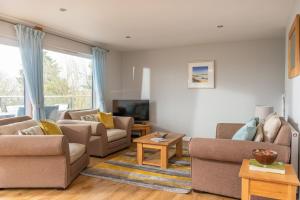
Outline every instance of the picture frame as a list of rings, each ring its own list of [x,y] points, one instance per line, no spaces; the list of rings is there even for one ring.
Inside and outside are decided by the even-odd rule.
[[[214,73],[214,61],[206,61],[202,62],[198,62],[190,63],[188,65],[188,88],[204,88],[211,89],[215,88]]]
[[[295,77],[299,75],[300,73],[300,29],[300,15],[296,15],[295,19],[293,23],[289,32],[288,43],[288,78],[290,79]]]

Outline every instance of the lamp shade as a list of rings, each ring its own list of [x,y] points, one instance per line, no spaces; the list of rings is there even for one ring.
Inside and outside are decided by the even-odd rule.
[[[274,110],[272,106],[266,106],[258,105],[257,107],[256,105],[255,112],[255,117],[258,117],[259,119],[259,121],[264,121],[265,118],[270,114],[274,112]]]

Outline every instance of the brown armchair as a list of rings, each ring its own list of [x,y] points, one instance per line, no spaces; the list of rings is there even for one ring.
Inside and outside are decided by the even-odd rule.
[[[86,124],[91,125],[92,130],[91,135],[90,141],[88,147],[88,151],[90,155],[103,157],[107,155],[128,147],[131,145],[131,130],[134,122],[132,117],[125,117],[115,116],[113,117],[115,128],[113,129],[106,129],[102,123],[98,122],[83,121],[79,119],[82,116],[94,114],[98,113],[97,108],[92,110],[75,110],[67,111],[62,114],[58,123],[61,124]]]
[[[91,127],[88,125],[61,125],[60,127],[64,135],[54,135],[48,136],[40,135],[24,136],[16,135],[18,130],[28,128],[37,125],[37,122],[28,117],[15,117],[17,118],[4,119],[0,120],[0,188],[66,188],[79,174],[82,170],[88,166],[89,162],[89,157],[86,147],[89,141]]]
[[[228,196],[236,198],[241,198],[241,181],[238,175],[243,159],[248,159],[252,158],[252,150],[258,148],[267,148],[272,149],[278,152],[278,160],[286,163],[290,162],[291,150],[291,138],[292,132],[287,122],[284,122],[280,129],[277,137],[281,134],[279,139],[275,140],[276,142],[272,143],[231,140],[233,134],[244,124],[230,124],[222,123],[217,125],[216,134],[216,139],[209,139],[195,138],[191,140],[189,148],[192,161],[192,188],[196,190]],[[283,138],[282,136],[285,136],[289,138]]]

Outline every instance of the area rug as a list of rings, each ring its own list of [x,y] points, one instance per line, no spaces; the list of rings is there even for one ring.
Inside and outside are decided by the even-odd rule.
[[[109,160],[100,163],[88,168],[81,173],[83,175],[94,177],[102,178],[123,183],[131,184],[143,187],[172,192],[179,193],[189,193],[191,190],[191,177],[190,158],[186,149],[183,152],[183,156],[179,158],[174,157],[169,160],[169,164],[168,169],[162,169],[158,167],[146,165],[138,165],[136,159],[136,150],[132,148]],[[157,156],[158,152],[150,151],[145,150],[144,155],[145,159]]]

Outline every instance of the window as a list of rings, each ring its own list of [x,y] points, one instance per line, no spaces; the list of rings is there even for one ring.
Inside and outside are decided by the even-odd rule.
[[[92,74],[91,59],[71,55],[67,54],[44,50],[44,84],[45,106],[46,117],[49,118],[50,113],[56,110],[79,109],[92,108]]]
[[[5,45],[0,44],[0,118],[19,116],[25,115],[25,111],[24,102],[25,101],[24,94],[24,81],[22,69],[22,64],[19,48],[17,47]]]

